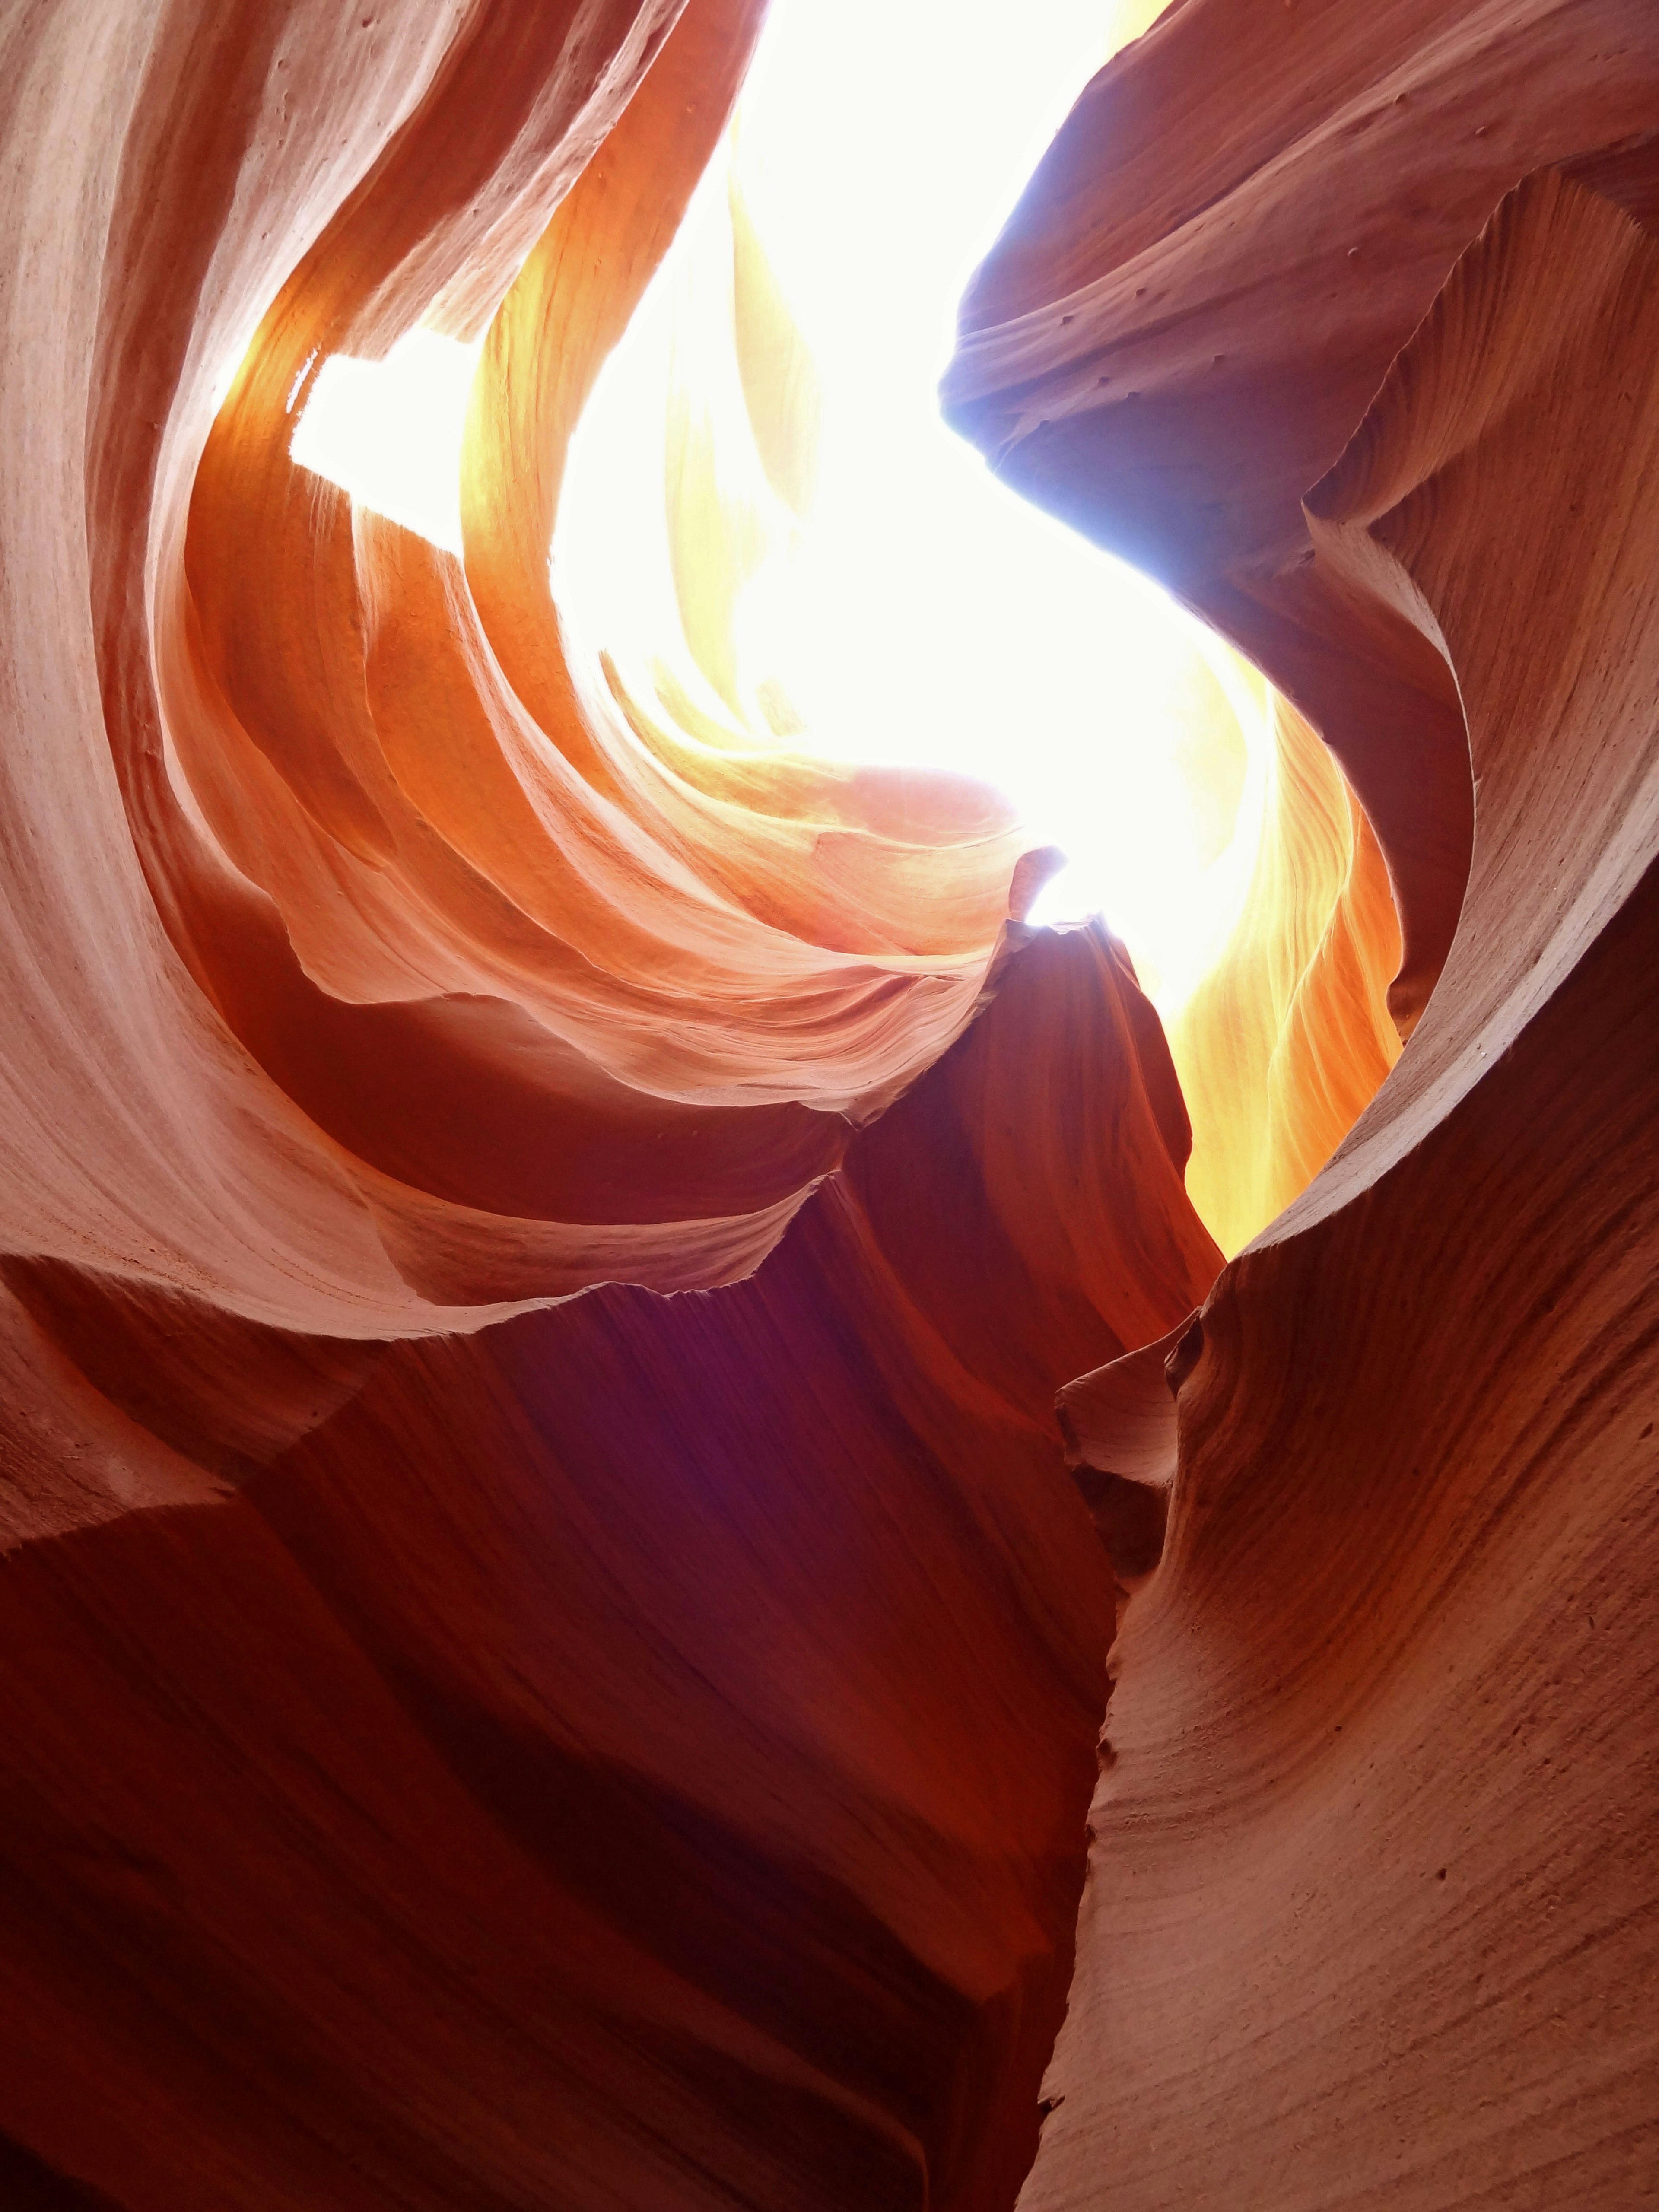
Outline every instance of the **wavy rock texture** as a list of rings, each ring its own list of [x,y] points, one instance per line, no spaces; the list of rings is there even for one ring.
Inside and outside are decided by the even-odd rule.
[[[1659,1809],[1650,1614],[1658,1579],[1655,948],[1659,814],[1654,525],[1659,276],[1651,141],[1659,40],[1648,11],[1613,7],[1255,9],[1188,2],[1089,88],[975,289],[951,389],[1003,469],[1109,542],[1129,544],[1250,647],[1325,732],[1375,823],[1405,926],[1395,1007],[1409,1016],[1427,947],[1439,981],[1395,1069],[1322,1174],[1222,1274],[1192,1324],[1066,1390],[1063,1417],[1098,1520],[1139,1526],[1145,1547],[1121,1624],[1070,2011],[1044,2090],[1050,2114],[1022,2206],[1637,2205],[1659,2187],[1659,2042],[1647,2002],[1659,1939],[1651,1841]],[[1443,832],[1420,702],[1456,687],[1474,796],[1467,886]],[[1253,1065],[1236,988],[1194,1006],[1188,1063]],[[1195,167],[1171,182],[1165,124],[1180,113]],[[1296,1048],[1303,1011],[1281,996],[1264,1034]],[[1334,1042],[1374,1000],[1367,978]]]
[[[776,745],[722,750],[682,730],[669,757],[576,700],[548,588],[546,550],[565,442],[599,362],[626,319],[726,122],[758,23],[757,0],[544,8],[403,6],[353,17],[307,4],[201,8],[21,11],[5,27],[18,171],[4,343],[9,854],[4,1241],[12,1295],[102,1391],[196,1457],[260,1464],[337,1402],[368,1344],[477,1325],[605,1279],[673,1289],[740,1279],[843,1153],[851,1127],[896,1095],[963,1027],[988,982],[1021,848],[1000,801],[960,781],[828,769]],[[468,434],[464,561],[362,513],[287,453],[307,379],[333,350],[374,353],[417,319],[487,336]],[[100,1446],[7,1513],[35,1534],[200,1483],[155,1463],[103,1479]]]
[[[130,1516],[13,1557],[0,1615],[12,1705],[3,1771],[0,2128],[49,2166],[127,2205],[1006,2205],[1035,2148],[1037,2088],[1062,2002],[1111,1616],[1108,1565],[1060,1470],[1050,1404],[1056,1379],[1185,1311],[1218,1263],[1181,1190],[1188,1133],[1162,1036],[1108,939],[1039,936],[969,1036],[852,1151],[751,1283],[671,1300],[613,1288],[476,1335],[388,1349],[356,1396],[218,1511]]]
[[[1485,0],[1448,22],[1432,0],[1390,0],[1365,9],[1327,0],[1182,0],[1085,92],[964,303],[963,343],[945,385],[947,410],[1019,489],[1165,580],[1268,674],[1333,747],[1377,833],[1401,918],[1405,956],[1390,998],[1404,1029],[1419,1015],[1454,933],[1467,870],[1470,823],[1462,722],[1443,659],[1386,602],[1353,599],[1312,555],[1300,500],[1336,457],[1451,266],[1504,191],[1535,166],[1596,155],[1653,130],[1659,58],[1650,13],[1637,0]]]
[[[8,323],[11,856],[4,1294],[4,1753],[0,1755],[0,2179],[9,2203],[176,2212],[180,2206],[1006,2206],[1028,2165],[1069,1961],[1111,1615],[1111,1571],[1060,1463],[1054,1388],[1188,1312],[1220,1260],[1182,1188],[1189,1131],[1158,1024],[1109,939],[1005,928],[1035,873],[1000,802],[960,782],[858,773],[578,696],[548,591],[547,550],[569,430],[725,124],[760,11],[698,0],[690,9],[41,15],[13,22],[7,80],[49,114]],[[485,337],[465,452],[461,560],[376,520],[289,460],[293,411],[319,358],[382,347],[417,315]],[[781,404],[756,374],[757,440]]]
[[[1090,87],[973,290],[949,404],[1014,482],[1155,570],[1255,659],[1280,692],[1264,842],[1235,936],[1170,1042],[1105,931],[1030,933],[1017,919],[1042,868],[994,795],[956,781],[832,769],[674,693],[591,695],[564,652],[546,563],[571,429],[722,134],[761,19],[757,0],[67,4],[0,21],[9,256],[0,323],[5,805],[0,1218],[0,2196],[23,2208],[820,2208],[1270,2207],[1638,2204],[1656,2186],[1654,1513],[1659,499],[1659,29],[1634,0],[1485,0],[1449,21],[1425,0],[1186,0]],[[374,356],[416,323],[483,342],[465,449],[459,557],[363,512],[289,457],[307,381],[337,352]],[[809,375],[734,205],[732,404],[776,499],[802,497]],[[716,693],[745,526],[688,413],[666,510],[688,647]]]
[[[1399,924],[1376,836],[1330,752],[1281,695],[1272,699],[1273,750],[1264,828],[1241,914],[1212,968],[1171,1024],[1170,1043],[1195,1133],[1187,1184],[1197,1210],[1227,1253],[1236,1253],[1302,1192],[1346,1136],[1400,1054],[1400,1036],[1389,1012],[1388,992],[1401,954]]]

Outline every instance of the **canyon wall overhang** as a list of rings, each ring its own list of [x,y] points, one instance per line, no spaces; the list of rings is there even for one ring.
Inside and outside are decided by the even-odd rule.
[[[1659,2175],[1659,2046],[1644,1996],[1659,1966],[1653,1612],[1659,1577],[1656,927],[1659,927],[1659,613],[1652,516],[1659,447],[1659,21],[1637,5],[1312,6],[1186,0],[1088,88],[968,296],[947,404],[1011,481],[1158,573],[1248,650],[1340,757],[1387,857],[1405,941],[1392,1003],[1411,1042],[1333,1161],[1221,1275],[1191,1326],[1063,1393],[1067,1431],[1093,1494],[1156,1493],[1165,1548],[1124,1615],[1069,2015],[1044,2091],[1051,2112],[1022,2206],[1634,2205]]]
[[[995,795],[954,779],[846,769],[580,682],[546,565],[571,430],[725,128],[763,14],[757,0],[68,1],[0,19],[2,617],[0,1200],[0,2197],[26,2208],[944,2208],[1405,2205],[1639,2203],[1659,2165],[1654,1683],[1659,643],[1659,23],[1635,0],[1185,0],[1089,87],[971,292],[946,404],[1012,483],[1162,577],[1272,679],[1279,798],[1241,928],[1170,1045],[1106,931],[1030,932],[1020,921],[1042,866]],[[378,356],[415,325],[478,341],[455,555],[371,514],[291,459],[295,410],[331,355]]]
[[[7,256],[0,441],[5,605],[0,1572],[0,2194],[9,2206],[196,2206],[1007,2205],[1028,2166],[1069,1962],[1113,1610],[1112,1566],[1062,1466],[1054,1389],[1187,1314],[1220,1262],[1182,1186],[1190,1134],[1167,1046],[1121,949],[1100,929],[1034,936],[1016,918],[1042,870],[999,798],[960,779],[847,769],[581,687],[549,590],[548,548],[570,429],[723,131],[760,19],[752,0],[598,5],[95,5],[4,17]],[[482,341],[465,441],[459,556],[366,512],[289,453],[307,382],[335,353],[374,356],[415,324]]]

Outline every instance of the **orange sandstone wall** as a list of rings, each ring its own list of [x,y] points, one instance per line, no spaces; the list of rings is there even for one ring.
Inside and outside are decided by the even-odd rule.
[[[99,3],[7,16],[9,218],[0,433],[6,537],[6,821],[3,1246],[28,1279],[15,1294],[76,1358],[137,1329],[144,1349],[126,1388],[196,1402],[215,1387],[166,1318],[182,1297],[243,1346],[264,1402],[210,1413],[255,1460],[321,1412],[310,1373],[353,1358],[287,1340],[358,1344],[469,1328],[605,1279],[679,1289],[746,1274],[867,1119],[937,1057],[973,1013],[1000,943],[1022,847],[1000,801],[961,781],[827,769],[782,748],[680,741],[665,758],[623,719],[580,706],[562,653],[545,557],[565,443],[594,371],[639,295],[726,121],[761,18],[755,0],[340,9],[303,0],[115,8]],[[487,337],[468,434],[464,560],[366,514],[288,456],[307,378],[332,351],[377,353],[416,321]],[[192,1486],[155,1463],[108,1481],[86,1455],[6,1521],[36,1532]]]
[[[1401,1044],[1387,997],[1401,957],[1401,932],[1383,861],[1370,825],[1331,752],[1281,694],[1272,699],[1273,745],[1263,828],[1242,912],[1212,967],[1170,1024],[1170,1045],[1195,1133],[1186,1182],[1196,1208],[1231,1256],[1297,1197],[1344,1139],[1399,1056]]]
[[[0,403],[4,805],[0,1146],[0,2197],[9,2206],[180,2208],[1007,2206],[1027,2166],[1069,1964],[1112,1607],[1112,1570],[1060,1462],[1055,1388],[1188,1313],[1220,1261],[1182,1188],[1190,1133],[1166,1045],[1121,951],[1099,930],[1034,937],[1013,918],[1041,874],[999,799],[960,781],[828,769],[781,746],[647,727],[576,693],[546,569],[566,440],[726,121],[760,20],[753,0],[113,7],[100,0],[0,20],[8,234]],[[366,514],[288,456],[306,381],[333,351],[378,352],[417,320],[485,340],[466,436],[460,559]]]
[[[347,11],[312,0],[68,0],[0,18],[8,253],[0,277],[0,2200],[32,2208],[919,2208],[1409,2205],[1625,2206],[1655,2186],[1654,1659],[1656,741],[1659,26],[1636,1],[1185,0],[1089,87],[971,293],[948,405],[1011,480],[1165,578],[1278,687],[1278,803],[1238,933],[1170,1046],[1105,933],[1030,933],[1018,921],[1041,866],[993,796],[953,781],[862,774],[579,695],[546,580],[565,441],[724,125],[760,20],[753,0],[379,0]],[[366,514],[288,459],[295,409],[330,353],[380,351],[416,322],[484,340],[466,437],[459,558]]]
[[[1659,2188],[1659,2039],[1648,1996],[1659,1967],[1659,1743],[1654,1727],[1659,1399],[1659,1035],[1652,988],[1659,923],[1659,620],[1653,514],[1659,432],[1659,18],[1638,5],[1346,6],[1186,0],[1088,88],[969,295],[949,390],[957,416],[1013,481],[1158,572],[1250,651],[1339,757],[1388,862],[1405,942],[1389,1003],[1410,1039],[1388,1080],[1311,1185],[1224,1270],[1191,1324],[1062,1394],[1069,1446],[1098,1519],[1139,1542],[1118,1637],[1073,1984],[1023,2208],[1635,2207]],[[1185,1048],[1202,1072],[1253,1065],[1238,997],[1218,979]],[[1255,1018],[1273,1051],[1303,1054],[1302,1006]],[[1370,988],[1350,994],[1334,1055],[1362,1021]]]
[[[1185,1313],[1218,1261],[1181,1191],[1186,1123],[1158,1029],[1109,939],[1087,932],[1036,938],[969,1035],[871,1130],[750,1282],[668,1299],[612,1287],[475,1334],[386,1347],[349,1401],[216,1510],[140,1513],[14,1553],[0,1582],[9,1723],[0,1755],[0,2130],[52,2180],[44,2203],[336,2205],[1007,2206],[1035,2149],[1038,2086],[1063,2003],[1112,1613],[1109,1564],[1059,1461],[1054,1384]]]

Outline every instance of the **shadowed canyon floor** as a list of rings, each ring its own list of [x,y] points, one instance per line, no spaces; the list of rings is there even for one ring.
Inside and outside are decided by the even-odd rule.
[[[726,126],[764,11],[758,0],[394,0],[364,13],[301,0],[71,0],[1,12],[0,521],[0,2201],[33,2212],[1126,2212],[1642,2206],[1659,2200],[1659,17],[1632,0],[1181,0],[1088,85],[968,295],[945,407],[1008,482],[1153,574],[1250,658],[1272,687],[1268,799],[1237,924],[1169,1037],[1109,932],[1024,926],[1044,866],[996,793],[950,776],[848,768],[676,690],[594,690],[569,656],[547,574],[568,441]],[[482,343],[462,458],[460,552],[427,544],[291,461],[295,406],[331,355],[376,356],[415,325]],[[693,440],[673,497],[711,665],[737,621],[743,520]],[[746,438],[789,481],[793,339],[760,278],[732,292]]]

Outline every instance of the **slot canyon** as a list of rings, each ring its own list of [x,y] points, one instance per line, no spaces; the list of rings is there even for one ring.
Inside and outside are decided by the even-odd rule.
[[[824,749],[751,645],[760,596],[812,508],[817,371],[744,169],[741,108],[766,0],[0,0],[0,2212],[1633,2212],[1659,2193],[1659,5],[1621,0],[1099,0],[1092,54],[970,276],[932,410],[997,494],[1152,580],[1193,635],[1182,773],[1234,895],[1177,993],[1114,919],[1042,919],[1060,856],[987,775]],[[383,363],[413,334],[465,362],[452,544],[404,525],[299,457],[331,362]],[[632,463],[584,445],[610,374],[693,228],[719,278],[673,338],[609,601],[584,613],[582,532]],[[1020,5],[963,9],[961,37],[1018,57]],[[942,59],[890,82],[893,113],[954,97]],[[880,388],[885,293],[848,339]],[[848,69],[885,85],[897,60],[860,28]]]

